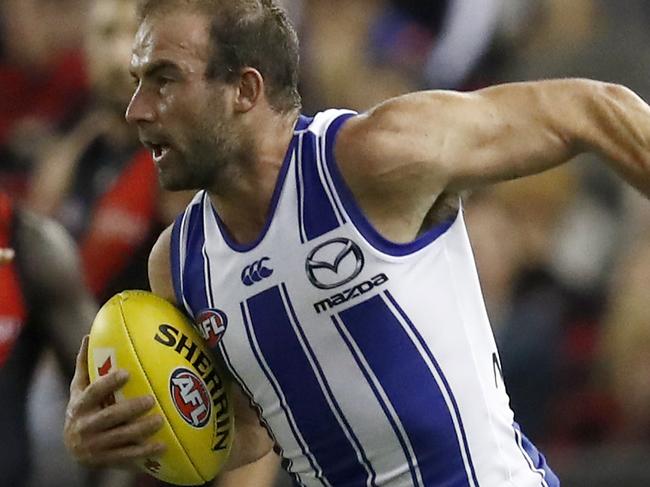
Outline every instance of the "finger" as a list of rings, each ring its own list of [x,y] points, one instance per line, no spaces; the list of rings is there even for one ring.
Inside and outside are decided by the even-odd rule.
[[[124,385],[128,380],[129,375],[127,371],[122,369],[112,371],[106,375],[99,378],[85,388],[79,397],[76,407],[77,412],[86,411],[100,407],[107,399]]]
[[[121,401],[101,409],[94,413],[80,420],[79,429],[80,433],[84,435],[105,431],[119,425],[130,422],[146,413],[154,406],[156,400],[151,396],[144,396]]]
[[[141,444],[160,429],[164,422],[163,418],[158,415],[149,415],[137,419],[129,423],[102,433],[87,441],[86,447],[91,452],[101,452],[120,447],[131,446],[135,444]]]
[[[85,335],[82,340],[80,348],[76,358],[75,372],[70,387],[71,392],[74,390],[83,390],[89,385],[90,381],[88,371],[88,347],[89,335]]]
[[[125,446],[107,451],[100,454],[90,454],[85,458],[81,460],[85,465],[98,467],[101,466],[113,466],[117,464],[127,464],[137,460],[149,457],[155,457],[161,455],[166,449],[166,444],[158,442],[150,442],[141,444]]]

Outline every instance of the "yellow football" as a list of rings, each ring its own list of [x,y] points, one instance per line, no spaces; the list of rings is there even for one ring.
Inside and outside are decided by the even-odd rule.
[[[151,439],[166,444],[167,450],[159,457],[142,460],[139,465],[143,470],[161,480],[178,485],[196,485],[210,481],[217,475],[229,455],[234,433],[233,411],[225,376],[218,368],[204,340],[184,314],[169,302],[151,293],[143,291],[124,291],[114,296],[101,307],[93,323],[89,338],[88,366],[91,382],[117,368],[126,369],[130,375],[128,382],[116,395],[115,401],[151,394],[157,401],[151,413],[159,413],[164,419],[164,425]]]

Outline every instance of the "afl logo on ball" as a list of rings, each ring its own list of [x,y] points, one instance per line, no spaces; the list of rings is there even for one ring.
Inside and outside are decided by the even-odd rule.
[[[209,393],[203,380],[190,370],[185,368],[177,368],[172,373],[170,380],[170,393],[173,402],[176,408],[184,420],[193,427],[200,428],[204,426],[208,423],[210,416],[212,407]]]
[[[213,348],[218,344],[225,332],[227,327],[228,321],[226,314],[222,311],[217,309],[203,309],[196,317],[196,323],[202,337],[206,340],[209,347]]]

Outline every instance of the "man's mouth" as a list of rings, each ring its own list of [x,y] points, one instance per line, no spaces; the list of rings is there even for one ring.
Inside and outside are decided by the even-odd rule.
[[[170,147],[166,145],[153,144],[151,149],[153,158],[156,163],[160,162],[170,150]]]

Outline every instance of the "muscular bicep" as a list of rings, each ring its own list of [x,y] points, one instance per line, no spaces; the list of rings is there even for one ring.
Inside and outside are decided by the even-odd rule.
[[[572,158],[577,152],[577,116],[574,123],[570,104],[566,105],[565,121],[559,122],[558,115],[560,97],[555,95],[562,91],[561,82],[521,83],[488,88],[468,95],[461,95],[462,101],[451,104],[449,120],[442,120],[440,146],[431,165],[440,169],[446,188],[453,190],[467,189],[538,173],[551,168]]]
[[[571,102],[562,104],[565,88],[575,87],[576,80],[523,83],[498,86],[470,93],[439,91],[420,92],[389,100],[368,113],[352,119],[341,131],[336,147],[336,157],[347,181],[362,191],[376,191],[387,197],[392,193],[408,191],[415,198],[436,196],[444,191],[457,191],[539,172],[565,161],[574,155],[571,118],[576,116]],[[562,122],[558,112],[561,108],[565,109]]]

